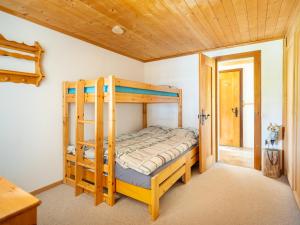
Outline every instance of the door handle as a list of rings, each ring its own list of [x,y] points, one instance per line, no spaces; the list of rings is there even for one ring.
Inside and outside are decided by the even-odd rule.
[[[234,107],[233,109],[232,107],[232,112],[234,113],[235,117],[238,117],[238,107]]]
[[[203,109],[200,115],[198,115],[198,117],[200,120],[200,124],[203,125],[204,125],[204,123],[210,116],[210,114],[205,114],[204,110]]]

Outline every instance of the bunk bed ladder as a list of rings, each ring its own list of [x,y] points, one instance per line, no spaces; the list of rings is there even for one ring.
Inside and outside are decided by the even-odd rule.
[[[94,102],[95,106],[95,120],[84,120],[84,111],[85,95],[84,91],[85,85],[85,81],[81,80],[77,82],[76,87],[76,149],[75,172],[75,195],[77,196],[84,192],[90,192],[94,194],[94,200],[95,206],[102,202],[105,198],[103,192],[103,124],[103,105],[104,97],[103,93],[104,79],[100,78],[94,82],[95,90],[94,96],[95,96]],[[85,141],[84,128],[85,124],[94,124],[95,128],[95,143]],[[95,161],[89,160],[84,158],[84,146],[95,147]],[[92,170],[94,175],[94,183],[90,183],[84,179],[84,175],[86,170]]]

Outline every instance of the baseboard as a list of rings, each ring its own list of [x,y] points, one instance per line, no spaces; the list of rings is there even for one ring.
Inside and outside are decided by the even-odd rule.
[[[298,196],[296,191],[293,191],[294,196],[297,204],[300,210],[300,201],[299,196]]]
[[[63,184],[63,180],[59,180],[59,181],[53,183],[38,189],[31,192],[29,192],[33,195],[36,195],[48,190],[53,188],[61,184]]]

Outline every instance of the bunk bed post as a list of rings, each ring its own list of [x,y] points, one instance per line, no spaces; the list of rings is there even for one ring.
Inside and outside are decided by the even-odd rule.
[[[108,175],[107,180],[108,180],[107,184],[108,192],[108,205],[113,206],[115,201],[114,197],[115,189],[115,134],[115,109],[116,105],[115,88],[115,77],[113,76],[109,76],[108,83],[108,93],[109,97],[108,101],[109,105],[108,109],[109,111],[109,118],[108,145]]]
[[[182,89],[179,89],[178,98],[178,127],[181,128],[182,128]]]
[[[147,103],[143,103],[143,128],[147,128]]]
[[[76,88],[76,144],[75,175],[75,194],[76,196],[84,192],[84,189],[78,185],[81,181],[83,177],[83,168],[77,164],[79,162],[83,160],[83,151],[82,146],[79,142],[84,142],[84,124],[79,122],[84,120],[84,88],[85,82],[81,80],[76,82]]]
[[[103,201],[103,147],[103,136],[104,138],[103,129],[103,103],[104,99],[103,90],[104,82],[104,78],[100,78],[96,80],[95,85],[95,171],[94,175],[95,193],[94,192],[95,198],[95,205],[97,205],[101,202]]]
[[[159,183],[157,177],[158,176],[154,176],[151,180],[151,196],[150,201],[149,210],[151,214],[152,220],[156,220],[159,215]]]
[[[191,161],[190,156],[191,155],[187,154],[185,162],[185,172],[183,176],[182,175],[182,180],[185,184],[188,183],[191,178]],[[179,89],[178,96],[178,128],[182,128],[182,89]]]
[[[63,82],[63,171],[63,179],[64,183],[67,183],[67,179],[66,178],[70,176],[70,174],[68,168],[68,163],[70,163],[66,161],[67,153],[67,149],[69,142],[69,109],[66,94],[67,94],[68,86],[67,82]]]

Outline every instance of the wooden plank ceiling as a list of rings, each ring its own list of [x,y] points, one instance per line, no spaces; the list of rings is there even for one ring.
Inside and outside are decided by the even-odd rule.
[[[300,0],[46,0],[0,0],[0,10],[19,16],[34,22],[113,51],[145,62],[177,55],[182,55],[199,51],[259,41],[283,38],[289,24],[293,20],[293,16],[299,11]],[[122,25],[126,31],[123,35],[113,34],[111,30],[114,25]]]

